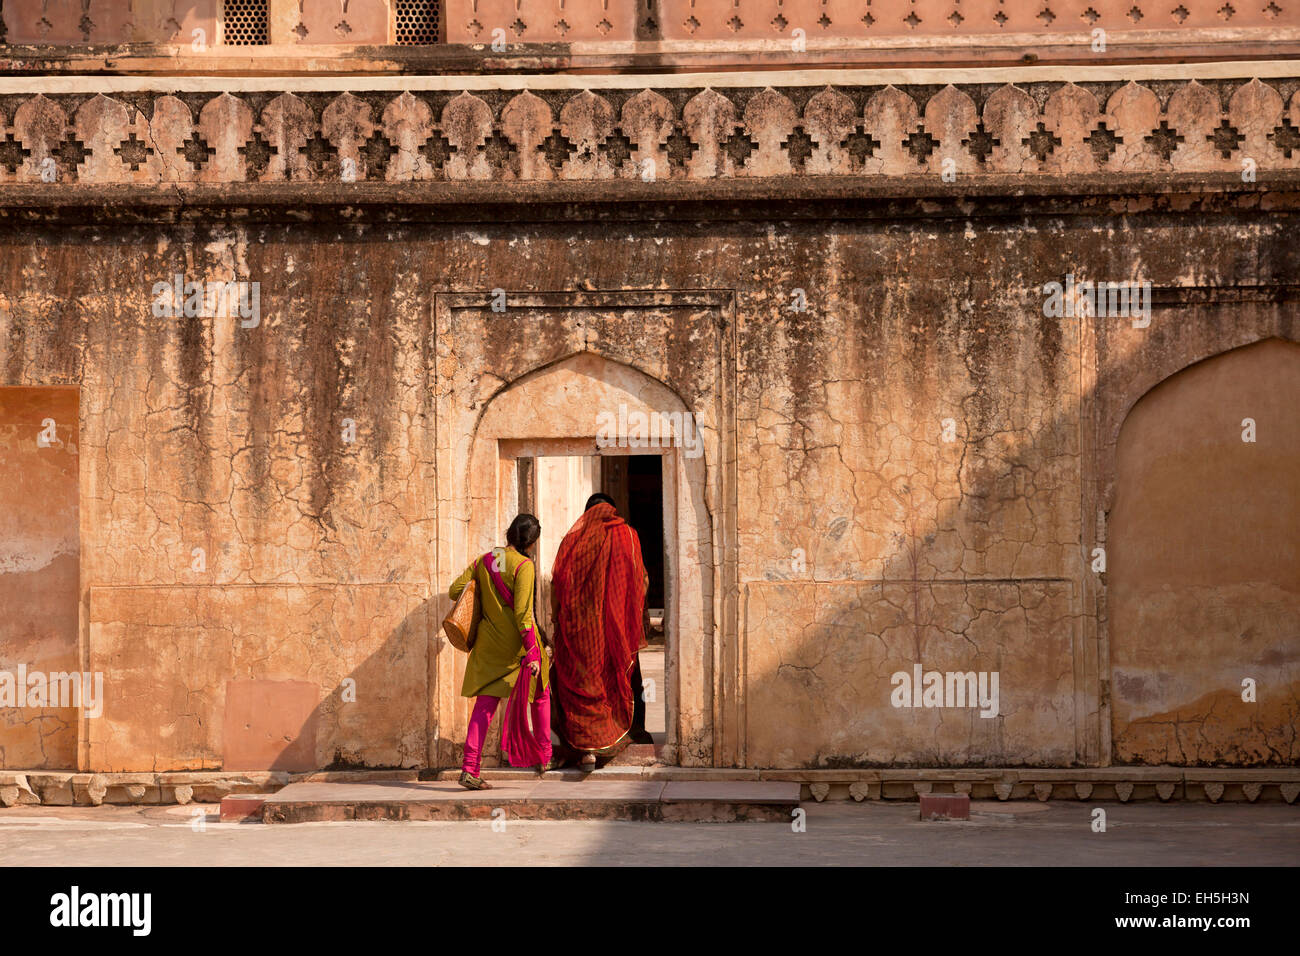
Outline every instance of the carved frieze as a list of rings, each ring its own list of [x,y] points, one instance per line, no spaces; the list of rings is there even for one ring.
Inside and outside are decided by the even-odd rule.
[[[625,180],[669,185],[683,181],[848,177],[913,177],[947,182],[989,176],[1057,177],[1125,173],[1239,173],[1246,182],[1262,173],[1300,167],[1300,80],[1273,79],[956,85],[941,87],[879,86],[477,90],[353,90],[335,93],[286,89],[273,91],[19,94],[0,97],[0,183],[64,184],[263,183],[544,182]]]

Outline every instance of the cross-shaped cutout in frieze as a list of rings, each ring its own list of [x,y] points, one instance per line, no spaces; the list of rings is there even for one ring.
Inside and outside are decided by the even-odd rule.
[[[244,146],[238,147],[238,152],[245,159],[246,178],[250,180],[257,178],[268,168],[271,156],[278,154],[278,147],[269,144],[263,137],[259,130],[254,130],[251,138]],[[198,170],[207,160],[207,156],[215,154],[215,149],[206,149],[207,155],[200,154],[197,143],[206,148],[206,143],[195,134],[192,141],[196,141],[196,146],[187,156]],[[195,158],[202,161],[195,163]]]
[[[913,156],[919,165],[923,165],[933,151],[938,147],[939,143],[922,125],[915,131],[903,140],[903,145]]]
[[[541,147],[548,163],[555,169],[559,170],[574,152],[575,148],[574,144],[563,135],[557,128],[542,142]],[[589,151],[588,154],[579,158],[590,159]]]
[[[676,128],[666,141],[665,146],[670,164],[683,168],[688,165],[692,156],[699,148],[680,128]]]
[[[1000,140],[994,137],[985,130],[983,123],[979,123],[974,131],[969,134],[967,138],[962,141],[961,145],[967,148],[981,165],[985,164],[995,148],[1001,145]]]
[[[1225,118],[1220,126],[1207,135],[1206,139],[1214,144],[1214,148],[1221,153],[1222,158],[1226,159],[1230,157],[1232,153],[1238,149],[1240,143],[1245,140],[1245,136],[1241,135],[1236,128],[1231,126]]]
[[[1123,144],[1123,138],[1107,128],[1106,122],[1100,122],[1098,127],[1084,140],[1092,150],[1097,166],[1105,165],[1119,144]]]
[[[323,173],[327,167],[332,166],[338,152],[337,148],[318,132],[303,146],[299,147],[299,153],[306,157],[309,164],[316,173]]]
[[[61,142],[55,153],[61,165],[66,169],[75,171],[79,165],[85,162],[86,158],[93,155],[93,150],[88,148],[74,135],[70,135]]]
[[[793,165],[797,168],[801,169],[817,147],[816,141],[806,132],[802,126],[796,126],[787,139],[780,144],[782,149],[786,150]]]
[[[143,165],[154,152],[153,148],[139,139],[134,131],[129,134],[127,139],[122,141],[120,145],[114,149],[114,153],[133,171],[138,171],[141,165]]]
[[[1268,138],[1278,150],[1282,151],[1285,157],[1290,160],[1293,150],[1300,149],[1300,130],[1291,124],[1289,119],[1284,118],[1281,125],[1272,132],[1268,134]]]
[[[367,179],[383,179],[388,166],[391,160],[399,151],[398,147],[391,143],[385,134],[377,129],[367,140],[361,151],[366,160]]]
[[[5,133],[5,142],[0,142],[0,166],[6,167],[11,174],[16,173],[19,167],[21,167],[25,159],[31,155],[31,151],[25,148],[20,141],[16,140],[11,133]]]
[[[865,131],[865,127],[859,124],[854,131],[849,133],[841,143],[841,147],[846,149],[855,165],[862,166],[866,161],[882,144]]]
[[[744,130],[738,129],[726,140],[722,147],[723,151],[730,157],[736,167],[743,167],[751,154],[757,150],[757,144]]]
[[[426,142],[422,144],[418,151],[430,164],[436,170],[441,170],[456,150],[449,140],[439,132],[435,130]]]
[[[483,152],[490,165],[495,169],[501,170],[508,169],[512,158],[518,151],[514,144],[498,130],[494,130],[491,136],[478,146],[479,150]]]
[[[1062,145],[1062,140],[1046,128],[1045,124],[1040,120],[1035,130],[1031,131],[1027,137],[1022,140],[1022,145],[1026,146],[1039,162],[1045,162],[1047,158],[1058,146]]]
[[[1160,126],[1149,135],[1144,138],[1161,157],[1163,161],[1168,162],[1180,143],[1184,143],[1184,137],[1168,126],[1168,121],[1161,121]]]
[[[621,130],[617,129],[601,143],[599,150],[607,159],[614,168],[620,168],[632,155],[632,143]]]

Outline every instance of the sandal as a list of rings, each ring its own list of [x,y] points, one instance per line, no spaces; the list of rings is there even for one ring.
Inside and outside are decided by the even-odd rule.
[[[460,786],[468,790],[487,790],[493,788],[491,784],[480,777],[471,776],[467,771],[462,771],[459,778],[458,782]]]
[[[579,768],[582,772],[587,773],[594,771],[596,768],[596,755],[588,753],[583,756],[579,764]]]

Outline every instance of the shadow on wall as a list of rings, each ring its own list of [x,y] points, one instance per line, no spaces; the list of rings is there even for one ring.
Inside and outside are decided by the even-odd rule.
[[[89,767],[106,772],[193,770],[300,770],[328,766],[418,767],[424,765],[428,727],[427,688],[432,605],[422,584],[337,584],[91,587],[90,669],[104,674],[109,703],[100,719],[89,721]]]
[[[842,428],[832,446],[777,425],[765,436],[756,475],[742,476],[742,496],[781,500],[776,540],[789,546],[791,559],[755,568],[752,554],[778,550],[755,539],[742,545],[742,631],[746,633],[745,765],[755,767],[1062,766],[1119,763],[1253,766],[1295,764],[1300,756],[1300,474],[1300,346],[1273,336],[1296,333],[1275,306],[1248,316],[1224,307],[1236,323],[1210,309],[1199,323],[1167,312],[1148,330],[1097,327],[1099,378],[1083,404],[1053,396],[1077,393],[1078,340],[1060,345],[1059,378],[1047,371],[1018,395],[1006,378],[977,380],[989,354],[968,356],[974,388],[953,411],[907,428],[908,402],[890,406],[896,421],[860,445],[847,434],[859,424],[845,408],[871,408],[871,398],[856,396],[840,403],[834,421],[795,398],[784,414],[801,428]],[[1108,541],[1109,569],[1090,582],[1093,528],[1076,529],[1093,496],[1080,474],[1079,458],[1101,485],[1117,488]],[[1015,320],[980,320],[990,327],[987,352],[1014,355],[1028,337]],[[933,385],[923,359],[896,392],[875,382],[877,394],[896,396]],[[1101,427],[1098,448],[1080,447],[1080,421],[1096,410]],[[1106,691],[1111,674],[1113,761],[1105,760]],[[1092,590],[1103,615],[1109,582],[1109,633],[1095,634]],[[1261,423],[1254,443],[1242,442],[1243,417]],[[1259,684],[1257,700],[1241,700],[1246,676]],[[945,443],[944,428],[956,426],[957,441]],[[996,700],[970,701],[996,686]],[[1132,336],[1152,335],[1139,352]],[[1104,489],[1096,507],[1110,510]]]
[[[741,541],[742,623],[745,639],[744,763],[749,767],[1072,766],[1076,759],[1076,670],[1083,616],[1073,572],[1078,563],[1078,409],[1066,401],[1078,363],[1078,335],[1043,317],[1029,330],[1015,310],[977,303],[981,336],[972,334],[973,319],[940,302],[908,302],[901,314],[935,316],[926,322],[869,322],[874,309],[863,309],[858,324],[832,338],[860,342],[861,353],[896,356],[874,376],[845,383],[796,385],[759,436],[758,459],[740,494],[757,498],[763,525],[774,527],[775,541],[755,534]]]
[[[434,654],[445,640],[437,629],[449,603],[444,596],[420,601],[389,633],[384,642],[332,688],[300,680],[229,680],[226,684],[222,770],[262,770],[300,772],[316,770],[415,769],[426,767],[425,740],[430,730],[426,687],[434,687]],[[315,636],[329,645],[340,639],[337,634]],[[415,669],[423,672],[416,681]]]

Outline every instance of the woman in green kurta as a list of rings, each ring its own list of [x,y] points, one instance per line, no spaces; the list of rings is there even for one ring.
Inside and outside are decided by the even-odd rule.
[[[480,775],[481,751],[489,724],[501,698],[509,697],[523,667],[539,678],[530,696],[534,727],[545,751],[550,751],[549,655],[539,638],[533,615],[535,568],[531,557],[540,533],[540,522],[529,513],[517,515],[507,532],[508,547],[496,549],[476,559],[450,586],[449,598],[457,600],[473,576],[476,580],[482,613],[462,684],[461,696],[476,698],[467,733],[460,784],[468,789],[491,789]]]

